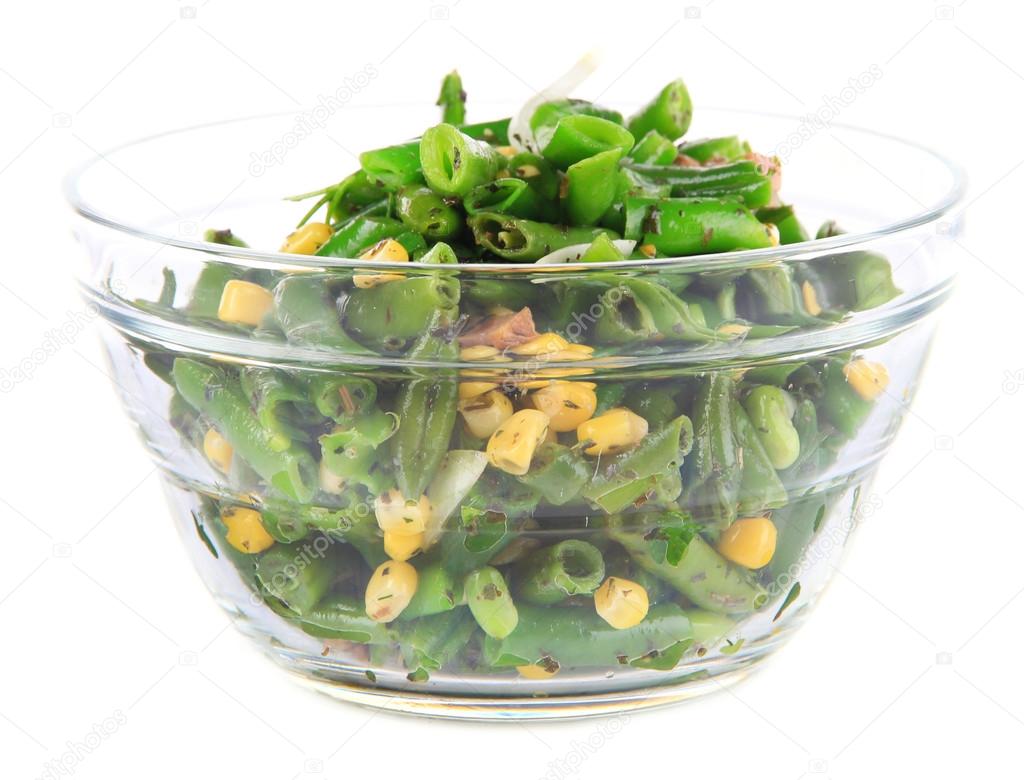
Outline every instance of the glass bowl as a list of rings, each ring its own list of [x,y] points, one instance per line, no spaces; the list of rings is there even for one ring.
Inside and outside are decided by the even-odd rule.
[[[103,339],[117,389],[161,475],[180,535],[205,583],[242,632],[298,679],[342,700],[414,713],[463,718],[545,718],[601,714],[677,702],[738,680],[789,637],[811,612],[858,521],[879,505],[870,483],[911,402],[954,271],[946,245],[960,227],[948,214],[963,192],[963,175],[939,154],[898,139],[843,126],[806,134],[798,118],[715,110],[697,112],[698,134],[743,133],[756,149],[784,156],[785,194],[807,225],[834,217],[852,232],[763,250],[619,263],[407,265],[387,284],[356,284],[394,264],[293,255],[204,243],[203,228],[231,228],[255,247],[276,247],[305,209],[280,197],[312,189],[356,166],[345,151],[396,142],[433,122],[433,106],[341,110],[303,128],[290,113],[192,128],[125,145],[81,167],[65,184],[86,258],[80,272],[83,294],[105,319]],[[530,307],[539,330],[561,336],[541,347],[461,351],[453,345],[496,307]],[[274,316],[255,327],[218,321],[218,303],[230,279],[274,290]],[[439,305],[455,317],[436,320]]]

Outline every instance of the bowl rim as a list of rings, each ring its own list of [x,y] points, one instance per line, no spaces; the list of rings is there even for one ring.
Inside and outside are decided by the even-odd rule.
[[[549,274],[620,270],[702,270],[765,263],[785,259],[791,261],[905,232],[936,221],[949,212],[963,199],[967,185],[966,172],[957,162],[930,147],[893,134],[835,121],[829,127],[893,142],[927,155],[944,168],[951,177],[951,184],[943,194],[910,216],[866,230],[768,248],[649,259],[615,261],[597,264],[580,262],[538,265],[534,262],[427,264],[416,262],[404,263],[403,267],[411,270],[456,272],[460,274]],[[223,258],[231,263],[254,262],[268,268],[385,269],[394,267],[385,261],[289,254],[276,251],[234,247],[187,239],[153,230],[119,219],[88,201],[81,193],[80,181],[93,167],[119,152],[172,136],[249,122],[294,116],[294,111],[282,111],[204,122],[154,133],[118,144],[85,160],[66,174],[62,184],[64,196],[74,212],[87,220],[139,239]],[[705,110],[766,118],[802,121],[801,117],[787,113],[704,106]],[[351,106],[357,110],[379,110],[379,106]]]

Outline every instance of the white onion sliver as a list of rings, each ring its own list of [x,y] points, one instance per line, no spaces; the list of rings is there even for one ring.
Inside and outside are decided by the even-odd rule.
[[[600,64],[602,56],[599,50],[592,50],[586,54],[564,74],[542,90],[530,98],[510,120],[508,131],[510,145],[517,149],[538,153],[536,141],[530,125],[530,120],[537,107],[544,103],[565,98],[594,72]]]
[[[590,243],[567,246],[553,251],[537,260],[534,264],[544,265],[560,264],[570,262],[577,262],[586,250],[590,247]],[[636,245],[636,241],[632,240],[618,239],[611,242],[627,259]]]
[[[483,473],[488,461],[485,452],[470,450],[451,450],[446,455],[437,473],[426,492],[431,504],[431,520],[425,532],[424,548],[431,546],[440,536],[448,518]]]

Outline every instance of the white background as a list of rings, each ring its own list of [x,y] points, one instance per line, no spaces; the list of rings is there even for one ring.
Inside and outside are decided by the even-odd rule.
[[[676,73],[686,78],[697,103],[810,113],[873,64],[884,76],[842,113],[842,120],[918,138],[960,160],[972,175],[965,236],[952,248],[962,268],[958,294],[947,308],[922,391],[876,483],[883,506],[858,533],[857,543],[816,614],[787,647],[744,685],[688,705],[612,721],[492,725],[428,722],[338,704],[295,687],[228,627],[179,548],[156,477],[104,377],[93,323],[0,396],[3,462],[0,496],[0,776],[34,778],[107,717],[121,723],[70,770],[81,778],[184,777],[314,778],[355,776],[624,777],[648,773],[711,777],[863,777],[1004,775],[1017,765],[1024,724],[1024,673],[1019,660],[1024,601],[1024,488],[1020,457],[1024,364],[1019,338],[1024,270],[1020,249],[1024,72],[1019,5],[1001,2],[742,3],[737,0],[683,3],[566,4],[526,2],[389,3],[94,0],[16,4],[0,27],[0,209],[5,227],[0,275],[1,369],[11,370],[81,309],[70,277],[79,258],[58,189],[63,171],[98,150],[145,133],[196,122],[276,110],[302,110],[370,62],[380,73],[355,103],[431,101],[442,73],[457,65],[473,100],[522,100],[597,42],[606,46],[606,64],[583,93],[612,104],[644,97]],[[337,179],[353,163],[340,152],[324,180]]]

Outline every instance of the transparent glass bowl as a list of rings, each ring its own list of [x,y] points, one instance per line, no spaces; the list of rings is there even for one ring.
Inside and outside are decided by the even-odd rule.
[[[958,168],[916,144],[846,127],[803,138],[798,119],[727,111],[698,112],[699,134],[742,133],[758,151],[786,150],[784,194],[807,226],[834,217],[853,233],[773,249],[593,267],[512,265],[402,266],[407,280],[423,279],[423,291],[457,290],[462,313],[479,314],[495,302],[529,303],[543,328],[597,348],[593,354],[411,360],[402,350],[419,332],[374,355],[276,328],[225,327],[202,298],[214,277],[247,279],[271,288],[282,279],[300,279],[336,294],[354,274],[389,269],[385,264],[296,256],[202,243],[202,229],[230,227],[254,246],[277,246],[302,210],[282,204],[281,195],[313,189],[352,166],[341,151],[384,145],[429,124],[432,114],[400,108],[346,109],[300,137],[291,114],[192,128],[131,143],[85,165],[66,182],[78,237],[88,252],[80,275],[85,296],[105,318],[104,340],[117,389],[163,479],[181,537],[214,597],[263,651],[307,683],[344,700],[416,713],[462,718],[565,717],[641,708],[682,700],[740,678],[798,627],[823,590],[857,520],[875,508],[870,481],[908,409],[932,338],[935,311],[949,294],[954,272],[945,244],[960,228],[948,214],[963,192]],[[713,296],[730,283],[747,290],[758,272],[802,280],[840,267],[858,252],[888,257],[900,294],[880,306],[787,330],[785,314],[741,337],[707,343],[651,338],[617,343],[597,320],[635,326],[631,284]],[[648,422],[648,435],[672,443],[639,462],[582,453],[570,428],[556,434],[547,449],[577,466],[530,486],[484,461],[486,442],[467,433],[454,404],[477,382],[492,386],[517,409],[534,405],[538,389],[559,382],[588,383],[602,408],[630,407]],[[364,598],[372,572],[387,558],[374,499],[391,484],[388,472],[404,468],[430,471],[427,549],[407,561],[417,573],[416,595],[405,611],[386,624],[367,617]],[[757,385],[778,386],[796,405],[801,454],[796,464],[759,474],[756,446],[737,418]],[[769,564],[748,569],[721,556],[724,530],[733,519],[766,517],[778,536]],[[593,586],[610,578],[643,588],[651,608],[640,625],[616,630],[598,614]],[[873,401],[858,401],[844,368],[859,358],[886,366],[890,383]],[[466,576],[488,565],[501,574],[500,587],[465,591]],[[622,289],[627,303],[565,292],[599,280],[603,290]],[[498,609],[480,620],[495,636],[485,636],[463,602],[467,594],[476,609]],[[430,455],[450,448],[462,452],[437,468]],[[506,637],[510,594],[519,620]],[[319,472],[330,450],[335,477]],[[194,384],[190,403],[180,393],[182,381]],[[233,446],[229,456],[216,446],[222,434]],[[399,603],[407,581],[386,592]],[[406,441],[398,453],[396,418]]]

